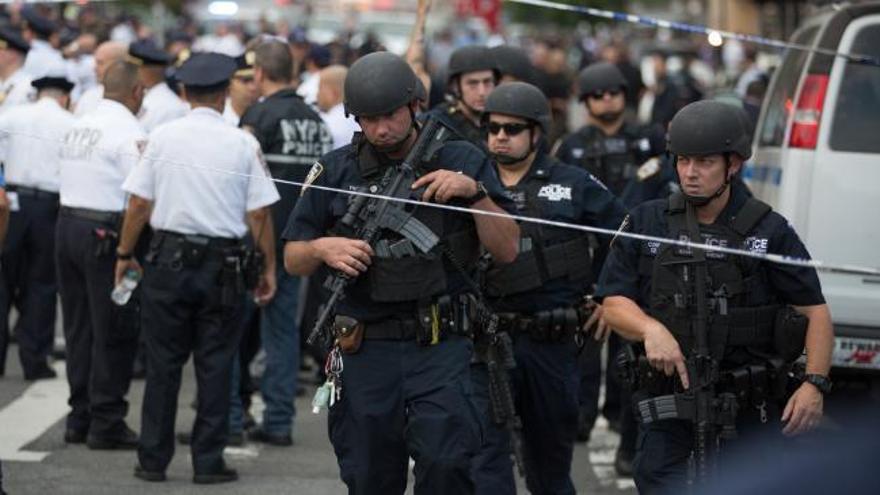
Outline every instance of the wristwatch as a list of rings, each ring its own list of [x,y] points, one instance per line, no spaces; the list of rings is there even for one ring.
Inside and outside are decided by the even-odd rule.
[[[132,253],[123,253],[118,250],[116,252],[116,256],[117,260],[125,261],[130,260],[134,257]]]
[[[830,379],[826,376],[818,374],[805,374],[804,381],[813,385],[823,394],[828,394],[832,389],[832,383]]]
[[[488,191],[483,182],[477,180],[476,185],[477,192],[471,197],[466,199],[464,203],[468,206],[471,206],[477,202],[488,196]]]

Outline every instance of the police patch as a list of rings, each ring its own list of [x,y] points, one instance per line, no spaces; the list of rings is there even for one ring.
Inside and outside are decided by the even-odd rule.
[[[301,191],[300,196],[304,195],[308,187],[323,173],[324,169],[323,165],[319,162],[315,162],[312,167],[311,167],[302,187]]]
[[[639,181],[642,182],[655,175],[660,171],[660,163],[658,158],[653,157],[642,164],[638,169],[636,174]]]

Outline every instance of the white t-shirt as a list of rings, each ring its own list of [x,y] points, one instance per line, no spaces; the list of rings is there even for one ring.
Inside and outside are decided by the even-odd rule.
[[[243,238],[247,232],[246,213],[275,203],[280,197],[265,165],[256,139],[245,131],[230,126],[218,111],[200,106],[184,117],[160,126],[150,134],[142,158],[122,186],[125,191],[154,202],[150,223],[153,229],[226,238]]]
[[[75,122],[74,116],[60,106],[56,100],[50,97],[44,97],[36,102],[16,106],[0,115],[0,159],[4,164],[7,184],[31,187],[50,192],[59,192],[59,152],[65,136]]]
[[[94,110],[83,115],[68,132],[61,150],[60,177],[60,201],[63,206],[118,212],[125,208],[126,195],[122,188],[123,182],[140,159],[140,148],[146,141],[146,134],[136,117],[122,104],[114,100],[102,99]]]
[[[337,149],[351,143],[354,133],[362,130],[355,120],[353,116],[345,117],[344,105],[341,103],[335,106],[325,113],[321,111],[320,115],[330,130],[333,140],[333,149]]]

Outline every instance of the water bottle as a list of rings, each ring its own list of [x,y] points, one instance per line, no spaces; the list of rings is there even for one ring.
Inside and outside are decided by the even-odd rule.
[[[123,306],[129,301],[134,290],[137,286],[140,280],[141,276],[139,272],[133,269],[129,269],[125,273],[122,279],[119,283],[113,290],[111,294],[111,298],[116,305]]]

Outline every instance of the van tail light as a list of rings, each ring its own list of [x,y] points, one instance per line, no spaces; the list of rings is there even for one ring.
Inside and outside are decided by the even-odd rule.
[[[819,124],[824,103],[829,79],[828,75],[814,74],[809,74],[806,79],[795,109],[790,137],[790,146],[794,148],[815,149],[818,140]]]

